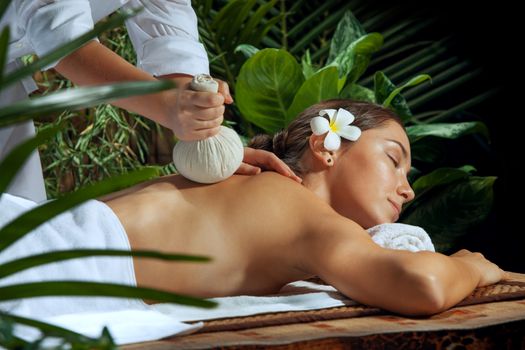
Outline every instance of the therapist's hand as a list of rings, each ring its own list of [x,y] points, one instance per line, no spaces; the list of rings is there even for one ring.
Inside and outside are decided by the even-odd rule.
[[[273,153],[265,150],[252,148],[248,147],[244,147],[244,156],[243,161],[235,173],[235,174],[246,175],[255,175],[260,173],[262,169],[275,171],[300,183],[302,182],[302,179],[293,172],[285,162],[284,162]]]
[[[192,76],[184,74],[173,74],[159,77],[163,79],[168,78],[174,80],[178,87],[165,93],[165,107],[167,124],[177,138],[183,141],[192,141],[205,139],[216,135],[219,131],[224,118],[223,117],[225,108],[224,103],[231,104],[233,100],[230,94],[228,84],[222,80],[216,79],[219,84],[219,93],[194,91],[190,89],[190,84]]]

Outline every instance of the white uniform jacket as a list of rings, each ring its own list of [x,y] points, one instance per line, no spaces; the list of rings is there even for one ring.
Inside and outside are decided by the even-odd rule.
[[[6,26],[10,26],[10,36],[6,72],[12,71],[21,65],[20,56],[33,53],[41,56],[91,30],[96,22],[120,8],[127,7],[131,8],[144,7],[143,11],[126,21],[127,30],[137,55],[137,66],[155,76],[176,73],[184,73],[192,75],[200,73],[209,73],[209,65],[206,51],[198,40],[197,19],[190,0],[28,0],[13,0],[0,22],[0,29]],[[38,202],[46,199],[42,170],[38,153],[34,152],[9,188],[7,192]],[[33,122],[29,121],[0,129],[0,160],[4,158],[17,144],[35,134]],[[31,78],[27,78],[0,91],[0,108],[24,98],[38,87]],[[53,68],[59,62],[54,62],[45,69]]]

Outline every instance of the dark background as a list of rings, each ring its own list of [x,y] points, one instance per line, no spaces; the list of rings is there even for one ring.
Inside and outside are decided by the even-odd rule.
[[[459,43],[454,50],[484,69],[483,80],[487,85],[502,86],[500,92],[485,102],[468,109],[488,126],[492,141],[485,169],[478,169],[481,176],[498,176],[494,186],[494,209],[485,222],[463,238],[460,247],[483,253],[485,257],[506,270],[525,273],[525,229],[523,208],[524,196],[522,174],[522,163],[525,158],[523,154],[525,138],[522,120],[525,116],[523,112],[523,75],[524,63],[521,54],[525,41],[522,26],[525,20],[515,4],[507,1],[488,2],[487,4],[446,0],[437,2],[407,2],[407,12],[416,7],[427,6],[438,18],[438,24],[434,27],[437,32],[442,33],[448,31],[455,34]]]

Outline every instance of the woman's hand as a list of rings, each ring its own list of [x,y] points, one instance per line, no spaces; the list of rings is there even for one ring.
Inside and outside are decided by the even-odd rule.
[[[449,256],[455,258],[460,259],[470,265],[479,273],[480,279],[477,287],[481,287],[497,283],[502,279],[506,278],[510,278],[510,275],[505,271],[500,268],[495,264],[486,259],[481,253],[477,252],[472,252],[466,249],[462,249],[457,252]]]
[[[265,150],[252,148],[248,147],[244,147],[244,155],[243,162],[234,174],[249,175],[255,175],[261,173],[261,167],[265,170],[273,170],[285,176],[293,179],[299,183],[301,183],[302,179],[293,173],[289,166],[285,163],[273,153]]]

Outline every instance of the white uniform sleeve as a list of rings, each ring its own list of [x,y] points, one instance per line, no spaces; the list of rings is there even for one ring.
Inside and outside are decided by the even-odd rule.
[[[26,34],[31,45],[35,53],[40,57],[73,40],[92,29],[94,25],[91,12],[90,2],[87,0],[22,0],[17,2],[17,14],[23,28],[26,28]],[[43,68],[46,69],[53,68],[59,61],[57,61]]]
[[[143,11],[126,21],[127,30],[137,54],[137,66],[155,76],[177,73],[183,73],[193,75],[201,73],[209,73],[209,63],[205,48],[198,40],[197,18],[189,0],[131,0],[124,7],[133,8],[144,7]]]

